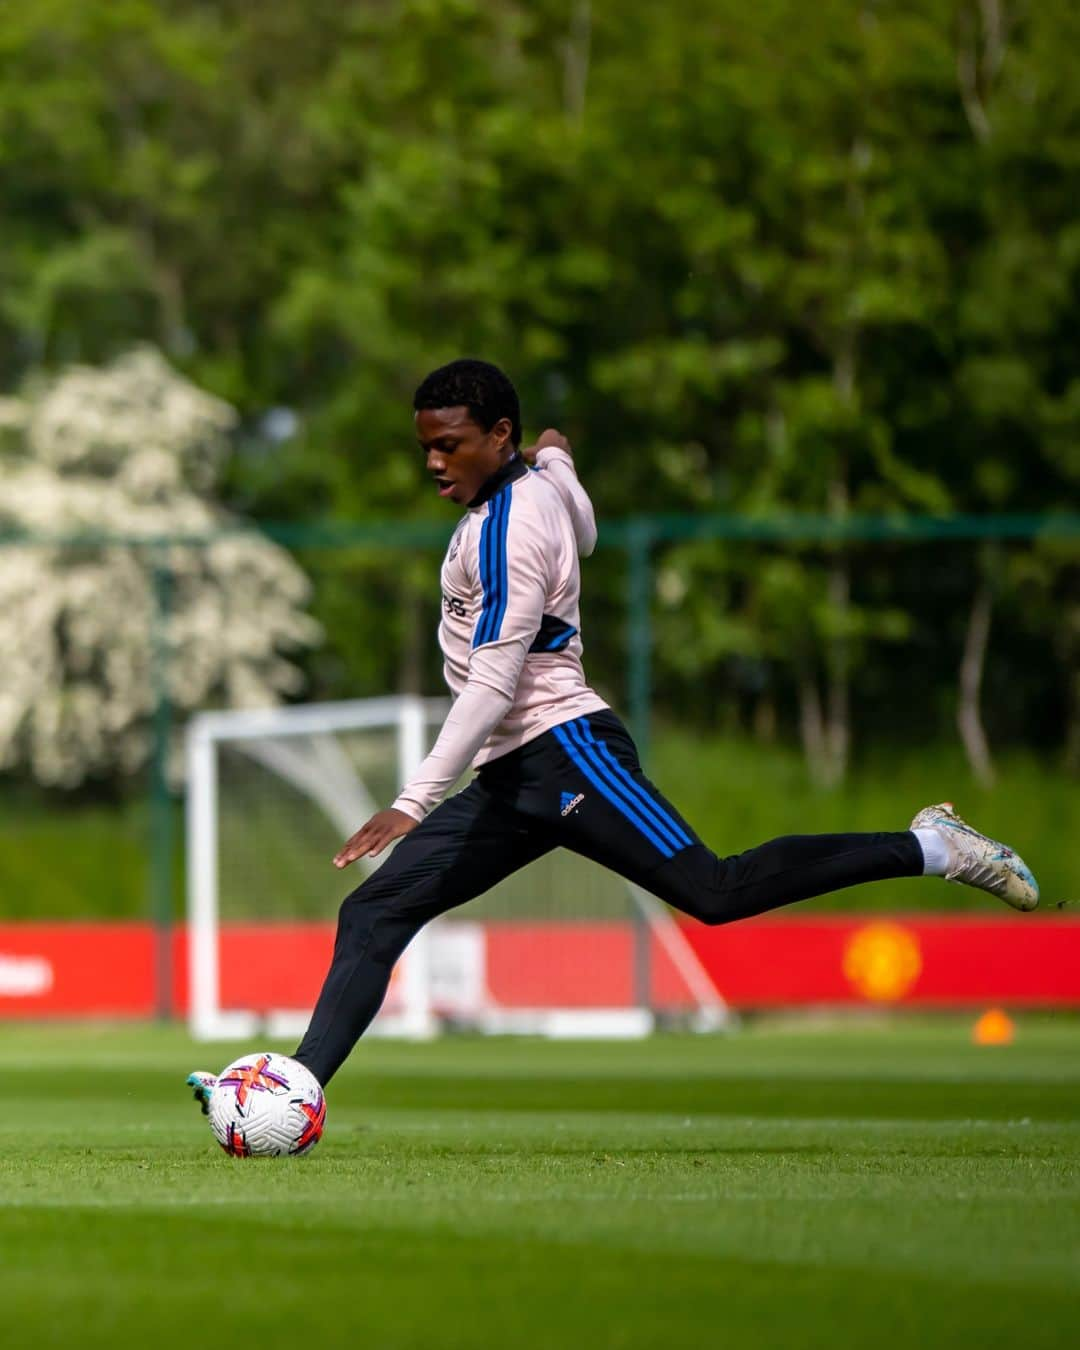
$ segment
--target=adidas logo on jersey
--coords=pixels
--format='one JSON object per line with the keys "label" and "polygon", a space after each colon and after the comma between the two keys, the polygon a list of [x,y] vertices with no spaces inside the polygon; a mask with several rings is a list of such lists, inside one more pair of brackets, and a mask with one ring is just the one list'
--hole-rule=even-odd
{"label": "adidas logo on jersey", "polygon": [[561,815],[565,817],[572,813],[583,801],[585,794],[581,793],[575,795],[569,792],[564,791],[561,795]]}

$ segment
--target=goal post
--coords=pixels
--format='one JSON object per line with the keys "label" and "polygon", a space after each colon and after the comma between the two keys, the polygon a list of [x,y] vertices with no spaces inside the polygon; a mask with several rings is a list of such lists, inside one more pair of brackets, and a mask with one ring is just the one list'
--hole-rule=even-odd
{"label": "goal post", "polygon": [[[187,730],[187,864],[189,1027],[195,1038],[221,1040],[301,1035],[329,960],[342,884],[334,885],[328,862],[339,843],[398,792],[424,758],[446,715],[447,700],[397,696],[244,711],[214,711],[195,715]],[[491,1033],[613,1037],[643,1035],[667,1019],[704,1031],[728,1026],[731,1013],[669,909],[652,896],[578,856],[558,850],[422,930],[397,964],[384,1006],[371,1033],[426,1039],[446,1025]],[[362,858],[349,872],[357,881],[384,861]]]}
{"label": "goal post", "polygon": [[[189,1028],[198,1040],[242,1039],[261,1029],[272,1035],[291,1035],[304,1028],[311,1008],[278,1006],[271,987],[258,1007],[238,1008],[223,989],[221,952],[223,935],[221,823],[229,804],[222,799],[221,762],[225,750],[243,757],[317,807],[341,842],[379,808],[361,771],[344,747],[343,735],[388,730],[393,733],[395,778],[404,782],[426,756],[429,725],[445,714],[446,702],[403,696],[269,709],[197,713],[187,729],[187,868]],[[430,1007],[430,980],[426,968],[428,936],[423,930],[412,942],[396,973],[394,996],[377,1020],[382,1033],[419,1038],[431,1036],[438,1029]],[[375,869],[375,860],[363,859],[356,864],[362,874]]]}

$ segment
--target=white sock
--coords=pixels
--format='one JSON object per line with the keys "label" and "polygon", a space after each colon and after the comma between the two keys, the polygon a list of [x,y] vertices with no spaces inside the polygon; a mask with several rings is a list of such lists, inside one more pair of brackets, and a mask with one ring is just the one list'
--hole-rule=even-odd
{"label": "white sock", "polygon": [[945,876],[949,869],[951,859],[949,846],[942,832],[933,828],[920,828],[913,831],[921,847],[924,860],[923,874],[933,876]]}

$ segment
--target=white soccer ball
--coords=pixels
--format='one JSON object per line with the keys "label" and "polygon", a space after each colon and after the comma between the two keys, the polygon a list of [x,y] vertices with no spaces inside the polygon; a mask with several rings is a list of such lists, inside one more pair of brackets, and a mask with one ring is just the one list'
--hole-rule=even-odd
{"label": "white soccer ball", "polygon": [[308,1069],[290,1057],[267,1052],[245,1054],[222,1070],[210,1094],[208,1115],[214,1135],[225,1151],[235,1157],[298,1155],[311,1151],[322,1136],[326,1110],[322,1087]]}

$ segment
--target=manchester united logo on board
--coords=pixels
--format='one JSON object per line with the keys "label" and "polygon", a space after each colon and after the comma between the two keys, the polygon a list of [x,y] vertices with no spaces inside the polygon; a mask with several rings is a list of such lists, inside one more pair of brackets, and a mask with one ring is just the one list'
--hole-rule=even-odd
{"label": "manchester united logo on board", "polygon": [[912,987],[922,971],[922,957],[917,939],[911,931],[895,923],[877,922],[858,929],[847,943],[843,957],[843,968],[846,978],[865,997],[876,1002],[892,1002],[901,999]]}

